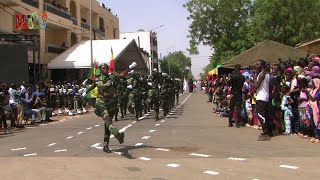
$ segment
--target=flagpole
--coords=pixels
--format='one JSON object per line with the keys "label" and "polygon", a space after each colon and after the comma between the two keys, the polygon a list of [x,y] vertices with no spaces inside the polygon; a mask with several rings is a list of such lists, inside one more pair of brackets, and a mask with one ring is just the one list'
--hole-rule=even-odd
{"label": "flagpole", "polygon": [[91,61],[91,66],[93,63],[93,53],[92,38],[92,0],[90,0],[90,47]]}

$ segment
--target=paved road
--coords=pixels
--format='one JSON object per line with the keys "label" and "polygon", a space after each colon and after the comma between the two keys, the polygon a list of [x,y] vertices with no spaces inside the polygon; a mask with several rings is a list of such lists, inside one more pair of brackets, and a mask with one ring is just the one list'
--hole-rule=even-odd
{"label": "paved road", "polygon": [[116,139],[112,138],[110,143],[113,153],[109,154],[102,152],[103,125],[101,120],[91,113],[85,115],[69,117],[64,117],[59,121],[42,126],[16,131],[12,134],[0,136],[0,179],[75,179],[79,180],[96,179],[149,179],[153,180],[180,179],[230,179],[249,180],[258,179],[263,180],[268,179],[319,179],[318,162],[320,162],[319,154],[320,150],[320,144],[314,144],[294,136],[279,136],[274,138],[269,142],[260,142],[256,141],[259,131],[251,128],[227,128],[227,119],[221,118],[212,113],[212,105],[206,102],[207,98],[203,93],[198,92],[191,94],[185,94],[181,96],[180,105],[175,108],[168,117],[155,121],[153,111],[138,122],[134,121],[132,115],[114,124],[126,133],[125,144],[119,145]]}

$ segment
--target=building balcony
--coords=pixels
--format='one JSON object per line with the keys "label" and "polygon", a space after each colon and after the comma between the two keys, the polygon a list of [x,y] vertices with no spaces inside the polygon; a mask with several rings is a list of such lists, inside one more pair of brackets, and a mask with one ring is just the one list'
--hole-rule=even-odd
{"label": "building balcony", "polygon": [[47,44],[48,52],[53,53],[55,53],[60,54],[66,50],[67,50],[67,48],[59,47],[55,45],[49,44]]}
{"label": "building balcony", "polygon": [[62,9],[59,8],[53,5],[48,3],[44,3],[44,9],[47,11],[57,15],[64,18],[72,20],[71,19],[71,13]]}
{"label": "building balcony", "polygon": [[86,23],[82,21],[81,23],[81,27],[85,29],[90,30],[90,24]]}
{"label": "building balcony", "polygon": [[104,38],[105,38],[105,31],[99,30],[95,31],[101,36]]}
{"label": "building balcony", "polygon": [[73,17],[71,17],[71,19],[74,25],[77,25],[77,19]]}
{"label": "building balcony", "polygon": [[39,5],[38,0],[20,0],[23,2],[27,4],[36,8],[39,8]]}

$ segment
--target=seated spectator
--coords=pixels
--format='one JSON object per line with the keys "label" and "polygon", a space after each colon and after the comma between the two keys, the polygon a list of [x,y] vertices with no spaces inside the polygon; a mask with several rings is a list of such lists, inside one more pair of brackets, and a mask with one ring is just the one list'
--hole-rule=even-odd
{"label": "seated spectator", "polygon": [[24,111],[27,116],[30,116],[31,114],[31,124],[34,125],[35,123],[37,114],[39,110],[32,109],[32,107],[36,99],[36,98],[35,94],[32,98],[28,99],[24,96],[26,95],[24,94],[21,95],[21,100],[22,104],[24,107]]}

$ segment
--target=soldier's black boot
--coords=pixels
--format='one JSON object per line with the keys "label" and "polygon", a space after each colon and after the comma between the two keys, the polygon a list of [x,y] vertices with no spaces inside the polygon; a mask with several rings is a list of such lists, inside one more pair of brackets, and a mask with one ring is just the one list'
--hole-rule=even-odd
{"label": "soldier's black boot", "polygon": [[119,133],[115,136],[116,138],[119,142],[121,145],[124,141],[124,136],[125,136],[123,132]]}
{"label": "soldier's black boot", "polygon": [[111,153],[111,150],[107,147],[109,146],[105,146],[103,149],[103,151],[107,153]]}
{"label": "soldier's black boot", "polygon": [[140,117],[142,117],[142,109],[140,112]]}
{"label": "soldier's black boot", "polygon": [[121,114],[121,118],[124,118],[124,114],[122,110]]}
{"label": "soldier's black boot", "polygon": [[115,121],[118,121],[118,113],[116,113],[115,116]]}
{"label": "soldier's black boot", "polygon": [[136,120],[139,121],[139,116],[137,112],[136,115]]}

